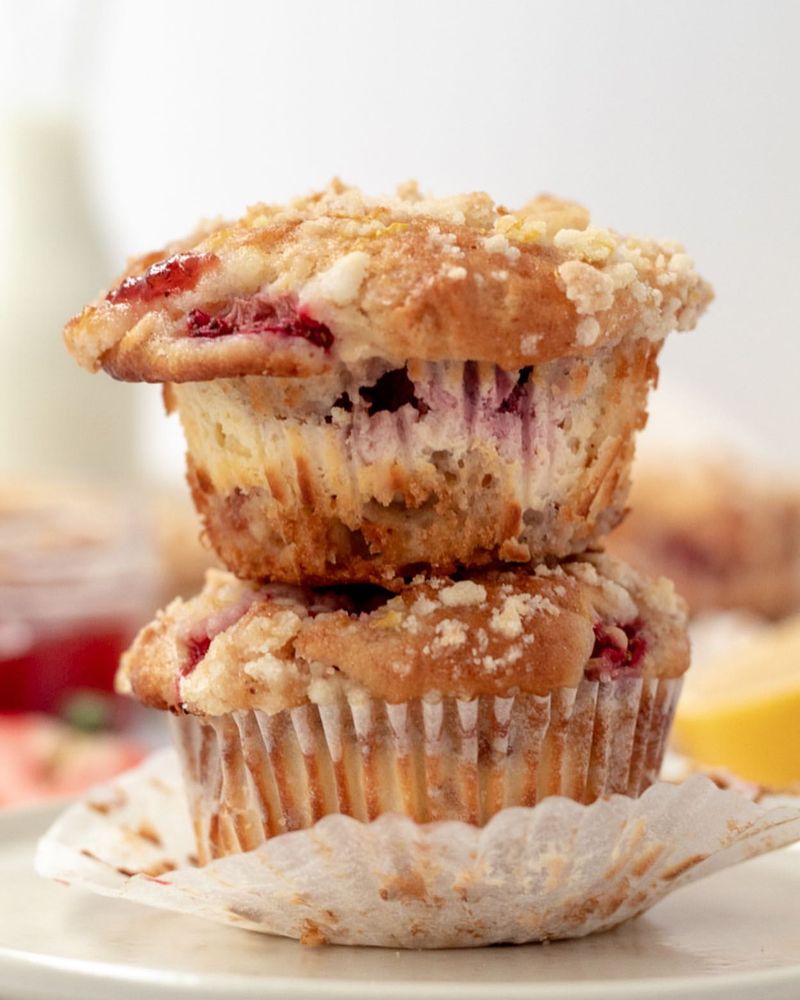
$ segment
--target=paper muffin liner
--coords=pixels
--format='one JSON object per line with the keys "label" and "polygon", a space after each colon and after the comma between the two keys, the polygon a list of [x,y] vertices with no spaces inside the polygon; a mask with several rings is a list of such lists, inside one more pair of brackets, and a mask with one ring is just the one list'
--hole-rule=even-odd
{"label": "paper muffin liner", "polygon": [[61,816],[40,842],[35,866],[40,874],[93,891],[248,929],[300,939],[307,944],[329,943],[407,948],[444,948],[577,937],[612,927],[643,912],[677,888],[733,864],[800,839],[800,799],[757,803],[740,793],[721,789],[706,777],[696,775],[679,784],[656,783],[637,798],[616,795],[586,806],[562,797],[550,797],[532,808],[504,808],[483,828],[460,822],[420,823],[389,813],[368,824],[343,815],[326,816],[311,828],[272,838],[250,852],[231,855],[197,868],[192,827],[184,801],[178,761],[172,751],[162,751],[137,769],[90,793]]}
{"label": "paper muffin liner", "polygon": [[322,705],[308,704],[272,715],[257,711],[242,711],[215,718],[180,715],[172,718],[173,734],[182,764],[201,862],[236,852],[253,850],[270,837],[311,826],[326,814],[342,813],[367,822],[388,811],[403,814],[418,822],[454,820],[483,825],[498,811],[511,806],[532,806],[548,796],[560,794],[583,803],[615,792],[636,796],[657,778],[682,680],[636,677],[605,681],[583,680],[576,688],[558,689],[546,696],[482,697],[466,700],[449,697],[392,704],[363,696]]}
{"label": "paper muffin liner", "polygon": [[170,389],[187,437],[190,485],[209,537],[225,564],[238,576],[296,582],[372,581],[380,584],[430,563],[445,571],[494,559],[525,562],[547,554],[559,557],[582,551],[605,535],[621,517],[627,495],[634,434],[642,422],[657,346],[642,340],[602,351],[591,366],[577,358],[513,372],[474,362],[411,363],[396,370],[376,361],[317,379],[240,378],[177,385]]}

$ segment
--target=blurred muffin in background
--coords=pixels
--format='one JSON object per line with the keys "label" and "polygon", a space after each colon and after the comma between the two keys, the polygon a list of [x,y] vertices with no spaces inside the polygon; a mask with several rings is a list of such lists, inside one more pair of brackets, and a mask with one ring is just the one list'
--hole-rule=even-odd
{"label": "blurred muffin in background", "polygon": [[0,714],[0,807],[22,805],[48,798],[75,795],[96,784],[109,779],[140,762],[146,754],[145,749],[132,740],[110,733],[92,733],[82,732],[55,718],[37,713],[6,715]]}
{"label": "blurred muffin in background", "polygon": [[687,600],[692,615],[723,610],[737,610],[777,620],[800,608],[800,483],[770,478],[734,462],[691,460],[663,454],[658,462],[651,456],[635,468],[627,518],[607,539],[606,549],[649,575],[664,575],[674,580],[677,591]]}

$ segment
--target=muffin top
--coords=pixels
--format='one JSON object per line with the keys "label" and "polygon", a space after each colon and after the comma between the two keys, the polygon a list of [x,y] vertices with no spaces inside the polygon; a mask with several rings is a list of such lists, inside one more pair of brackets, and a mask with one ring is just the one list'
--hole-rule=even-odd
{"label": "muffin top", "polygon": [[274,713],[307,702],[326,703],[341,698],[373,697],[395,704],[422,697],[533,694],[544,695],[559,687],[575,687],[584,676],[601,681],[623,675],[677,677],[689,666],[685,608],[668,581],[645,582],[622,564],[594,554],[552,568],[543,565],[530,572],[487,571],[459,581],[447,578],[418,579],[396,596],[374,588],[331,588],[322,592],[275,584],[256,587],[219,570],[208,571],[205,589],[191,601],[176,600],[141,632],[123,659],[117,681],[118,690],[152,706],[214,716],[248,708]]}
{"label": "muffin top", "polygon": [[326,190],[284,205],[256,205],[240,221],[207,223],[185,239],[134,260],[113,288],[66,325],[66,344],[81,365],[130,381],[179,382],[245,375],[309,376],[377,356],[397,364],[410,359],[487,361],[511,370],[561,357],[586,355],[625,337],[663,338],[671,329],[691,329],[713,295],[679,243],[631,238],[591,225],[586,209],[544,194],[511,212],[482,192],[441,199],[424,198],[413,183],[400,188],[395,197],[373,199],[335,180]]}

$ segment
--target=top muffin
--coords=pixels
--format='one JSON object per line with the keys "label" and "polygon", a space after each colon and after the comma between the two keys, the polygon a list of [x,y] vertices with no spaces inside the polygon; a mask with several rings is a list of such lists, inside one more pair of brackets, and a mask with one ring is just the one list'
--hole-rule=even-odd
{"label": "top muffin", "polygon": [[419,572],[448,573],[497,562],[524,564],[581,552],[599,542],[624,514],[635,432],[645,421],[647,393],[657,374],[656,359],[665,335],[673,328],[690,329],[712,296],[679,244],[629,238],[592,226],[585,209],[544,195],[511,213],[482,193],[427,200],[410,184],[393,199],[372,199],[335,181],[327,191],[281,206],[256,206],[239,222],[215,224],[134,263],[118,285],[66,326],[67,345],[82,364],[122,379],[167,382],[166,405],[179,411],[187,438],[189,483],[207,535],[225,564],[241,578],[310,584],[370,582],[396,590]]}
{"label": "top muffin", "polygon": [[246,375],[309,376],[378,357],[397,364],[409,359],[487,361],[509,371],[567,356],[585,356],[626,337],[663,338],[671,329],[691,329],[712,295],[679,244],[626,237],[591,225],[588,212],[576,204],[541,195],[514,212],[504,209],[481,192],[441,199],[423,198],[413,183],[400,189],[396,198],[373,199],[335,180],[327,190],[283,205],[256,205],[240,221],[208,224],[185,239],[134,260],[117,285],[68,324],[65,337],[72,354],[86,369],[104,368],[116,378],[133,381],[182,382]]}

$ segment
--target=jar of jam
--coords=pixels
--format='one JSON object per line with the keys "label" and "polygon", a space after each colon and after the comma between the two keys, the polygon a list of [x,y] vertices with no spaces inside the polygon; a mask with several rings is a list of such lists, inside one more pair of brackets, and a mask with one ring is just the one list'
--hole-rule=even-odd
{"label": "jar of jam", "polygon": [[122,652],[152,612],[158,569],[146,507],[109,492],[66,484],[0,481],[0,710],[62,712],[79,696],[87,692],[112,692],[114,675]]}

